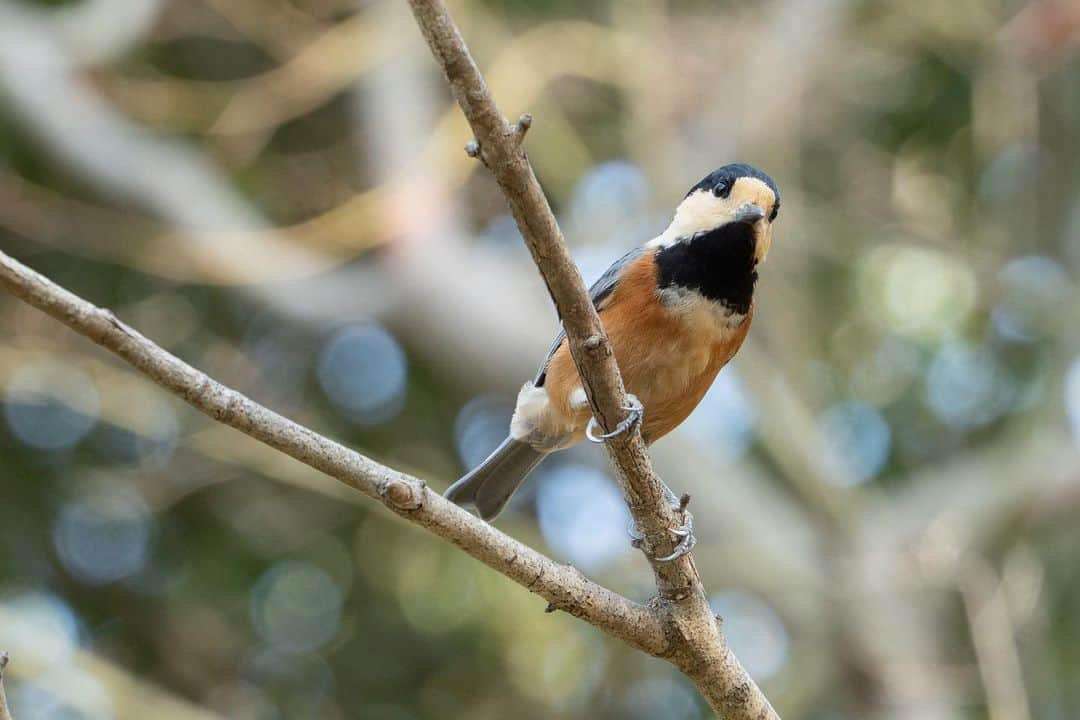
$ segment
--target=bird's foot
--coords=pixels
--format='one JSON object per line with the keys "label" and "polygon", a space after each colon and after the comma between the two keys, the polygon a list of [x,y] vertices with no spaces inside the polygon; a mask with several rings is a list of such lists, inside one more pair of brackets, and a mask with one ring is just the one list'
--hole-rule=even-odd
{"label": "bird's foot", "polygon": [[671,562],[690,552],[696,544],[696,538],[693,533],[693,516],[687,509],[690,499],[689,494],[684,494],[681,498],[675,495],[667,485],[662,483],[662,488],[666,498],[675,512],[681,516],[684,525],[668,530],[676,538],[677,542],[671,554],[663,557],[653,557],[644,546],[644,536],[632,520],[628,530],[632,546],[639,549],[656,562]]}
{"label": "bird's foot", "polygon": [[679,540],[670,555],[656,559],[657,562],[671,562],[689,553],[697,543],[696,538],[693,532],[693,515],[687,511],[683,511],[683,520],[684,524],[678,528],[670,529],[669,532]]}
{"label": "bird's foot", "polygon": [[643,414],[643,405],[635,395],[628,393],[627,398],[628,404],[624,407],[628,414],[611,432],[605,433],[596,432],[601,429],[595,417],[591,417],[587,425],[585,433],[588,440],[595,443],[602,443],[627,431],[635,424],[641,421]]}

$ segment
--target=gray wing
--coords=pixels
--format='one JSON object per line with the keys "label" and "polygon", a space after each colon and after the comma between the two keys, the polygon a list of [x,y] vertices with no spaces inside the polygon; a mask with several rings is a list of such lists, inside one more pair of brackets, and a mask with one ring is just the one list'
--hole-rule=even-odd
{"label": "gray wing", "polygon": [[[650,249],[642,245],[631,250],[615,261],[589,289],[589,294],[594,306],[598,311],[602,309],[605,301],[611,294],[618,283],[619,278],[626,267]],[[561,329],[549,350],[534,380],[534,386],[539,387],[544,385],[548,363],[565,338],[565,331]]]}

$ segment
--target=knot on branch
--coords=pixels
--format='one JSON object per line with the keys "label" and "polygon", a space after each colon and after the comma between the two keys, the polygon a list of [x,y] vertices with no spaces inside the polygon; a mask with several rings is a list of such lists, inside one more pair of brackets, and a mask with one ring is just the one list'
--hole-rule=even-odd
{"label": "knot on branch", "polygon": [[381,494],[389,505],[398,510],[405,511],[414,511],[422,507],[424,489],[402,480],[390,481],[382,487]]}
{"label": "knot on branch", "polygon": [[466,144],[464,149],[467,155],[472,158],[477,159],[487,168],[491,170],[491,167],[480,143],[474,139]]}
{"label": "knot on branch", "polygon": [[524,113],[519,118],[517,122],[511,126],[510,134],[518,145],[522,143],[527,132],[532,125],[533,119],[530,114]]}
{"label": "knot on branch", "polygon": [[3,672],[6,668],[9,662],[9,654],[5,651],[0,651],[0,677],[2,677]]}

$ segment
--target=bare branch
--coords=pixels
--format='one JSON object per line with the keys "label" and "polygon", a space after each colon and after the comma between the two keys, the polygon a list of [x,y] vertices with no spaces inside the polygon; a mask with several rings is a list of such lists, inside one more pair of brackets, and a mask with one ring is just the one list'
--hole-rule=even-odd
{"label": "bare branch", "polygon": [[[627,415],[627,396],[609,341],[567,247],[554,216],[521,145],[532,118],[524,115],[517,125],[509,123],[494,102],[484,80],[443,0],[409,0],[413,13],[458,102],[473,131],[484,163],[491,169],[546,284],[565,328],[569,346],[594,414],[607,433]],[[659,593],[658,607],[673,645],[672,661],[691,677],[718,715],[731,718],[774,718],[779,717],[729,649],[711,611],[693,560],[688,554],[671,563],[652,562]],[[653,558],[670,554],[674,544],[670,530],[680,525],[676,509],[668,505],[638,427],[606,442],[634,521],[644,536],[644,546]]]}
{"label": "bare branch", "polygon": [[[513,141],[515,129],[499,112],[451,17],[442,3],[431,0],[409,0],[436,58],[441,62],[455,96],[474,131],[479,148],[507,198],[513,214],[547,286],[567,333],[570,347],[594,412],[606,432],[614,428],[626,415],[627,398],[611,347],[543,192],[522,149]],[[679,525],[672,509],[667,506],[639,430],[619,435],[608,443],[637,525],[645,533],[648,546],[666,555],[674,546],[667,529]],[[687,559],[661,571],[672,589],[686,587],[692,571]]]}
{"label": "bare branch", "polygon": [[659,657],[668,653],[668,643],[656,616],[648,609],[587,579],[577,570],[557,563],[431,492],[421,480],[385,467],[264,407],[176,358],[119,320],[111,311],[94,306],[0,251],[0,283],[20,299],[41,310],[127,361],[142,373],[215,420],[236,429],[376,499],[402,517],[455,544],[474,557],[568,613],[581,618],[634,647]]}
{"label": "bare branch", "polygon": [[13,720],[7,704],[3,681],[3,673],[7,666],[9,661],[9,657],[7,652],[0,651],[0,720]]}

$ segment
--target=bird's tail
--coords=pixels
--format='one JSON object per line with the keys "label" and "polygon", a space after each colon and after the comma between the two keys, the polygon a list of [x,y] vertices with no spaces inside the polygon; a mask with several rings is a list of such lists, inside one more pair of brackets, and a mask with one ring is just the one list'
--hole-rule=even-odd
{"label": "bird's tail", "polygon": [[546,454],[536,450],[527,443],[508,437],[481,464],[453,484],[445,493],[446,498],[460,505],[473,504],[483,519],[490,520],[499,514],[510,498],[532,470],[543,460]]}

